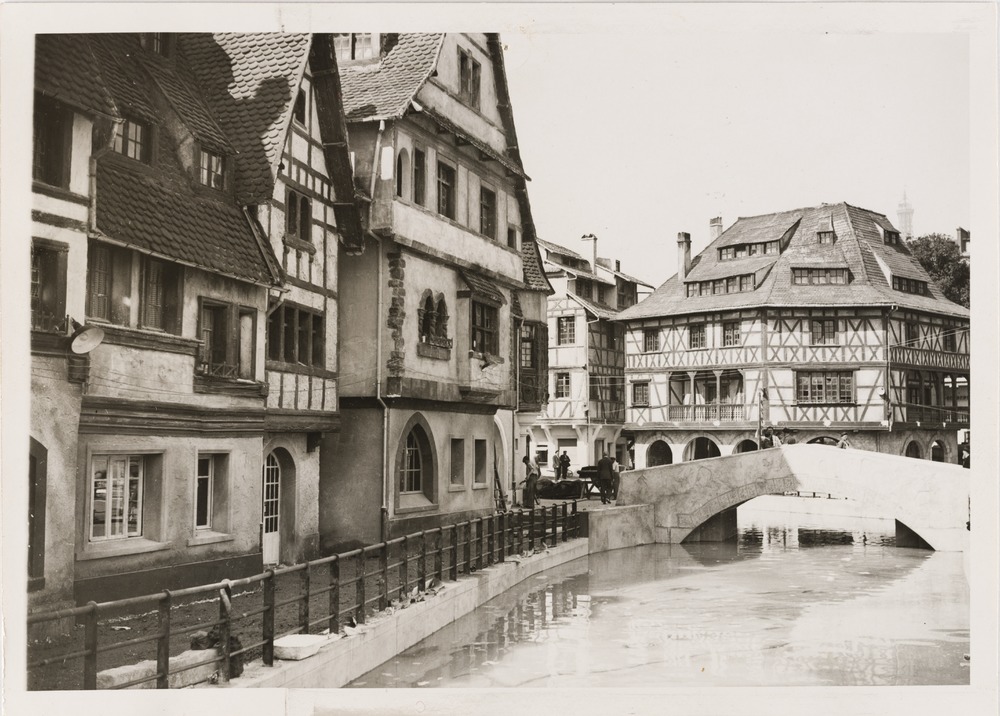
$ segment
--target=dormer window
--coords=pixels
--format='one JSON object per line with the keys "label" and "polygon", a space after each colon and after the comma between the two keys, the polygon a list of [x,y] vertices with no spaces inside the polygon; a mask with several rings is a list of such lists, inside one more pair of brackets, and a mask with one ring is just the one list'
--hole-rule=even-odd
{"label": "dormer window", "polygon": [[832,220],[832,216],[821,218],[817,230],[817,235],[818,243],[823,244],[833,244],[835,240],[835,237]]}
{"label": "dormer window", "polygon": [[168,33],[145,33],[140,36],[140,43],[144,49],[164,57],[171,57],[170,37]]}
{"label": "dormer window", "polygon": [[339,33],[334,35],[334,46],[336,54],[338,60],[347,61],[369,59],[375,56],[375,48],[374,35],[370,33]]}
{"label": "dormer window", "polygon": [[224,160],[222,156],[201,148],[199,151],[199,158],[198,179],[200,184],[215,189],[223,189],[225,184],[225,175],[224,171],[225,167]]}
{"label": "dormer window", "polygon": [[460,81],[459,92],[461,98],[466,101],[474,108],[478,108],[480,104],[480,88],[481,68],[479,63],[474,59],[468,51],[459,48],[458,52]]}
{"label": "dormer window", "polygon": [[888,245],[899,245],[900,241],[900,233],[896,231],[884,230],[884,243]]}
{"label": "dormer window", "polygon": [[115,152],[122,154],[130,158],[146,163],[150,163],[151,147],[151,133],[149,125],[130,118],[125,118],[123,122],[118,125],[113,147]]}
{"label": "dormer window", "polygon": [[892,276],[892,286],[894,290],[919,295],[928,295],[928,287],[927,282],[896,276]]}

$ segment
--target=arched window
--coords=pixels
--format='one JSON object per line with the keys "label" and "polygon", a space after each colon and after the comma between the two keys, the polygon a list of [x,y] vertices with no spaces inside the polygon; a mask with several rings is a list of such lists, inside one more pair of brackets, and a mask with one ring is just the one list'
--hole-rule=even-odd
{"label": "arched window", "polygon": [[922,459],[922,452],[919,443],[915,441],[911,441],[906,445],[905,452],[905,456],[911,458]]}
{"label": "arched window", "polygon": [[422,450],[420,436],[417,431],[423,431],[416,425],[407,436],[399,471],[400,487],[400,493],[416,493],[422,491],[424,477],[423,473],[424,467],[424,458]]}
{"label": "arched window", "polygon": [[937,462],[944,462],[946,457],[946,453],[944,445],[940,441],[936,440],[931,444],[931,460]]}
{"label": "arched window", "polygon": [[446,304],[443,295],[439,295],[437,302],[436,313],[436,325],[434,335],[439,338],[448,338],[448,314]]}
{"label": "arched window", "polygon": [[404,149],[399,152],[396,161],[396,169],[395,186],[396,196],[406,199],[409,198],[409,179],[410,173],[408,151]]}
{"label": "arched window", "polygon": [[427,342],[429,338],[433,335],[436,327],[436,312],[433,298],[428,291],[422,303],[422,307],[418,312],[418,317],[420,322],[419,329],[419,335],[422,342]]}

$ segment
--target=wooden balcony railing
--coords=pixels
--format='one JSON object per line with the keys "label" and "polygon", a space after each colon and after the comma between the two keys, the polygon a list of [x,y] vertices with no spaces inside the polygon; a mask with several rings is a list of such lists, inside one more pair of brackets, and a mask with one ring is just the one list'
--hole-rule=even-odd
{"label": "wooden balcony railing", "polygon": [[725,421],[745,421],[749,412],[744,404],[706,404],[704,405],[668,405],[668,419],[674,421],[700,422]]}
{"label": "wooden balcony railing", "polygon": [[898,407],[903,407],[903,422],[953,423],[957,425],[968,425],[970,421],[969,407],[949,408],[911,404],[902,404]]}

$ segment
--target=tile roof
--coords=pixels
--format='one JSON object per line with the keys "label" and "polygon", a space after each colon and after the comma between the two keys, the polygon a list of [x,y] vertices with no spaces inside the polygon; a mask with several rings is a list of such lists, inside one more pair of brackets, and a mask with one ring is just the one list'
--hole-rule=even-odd
{"label": "tile roof", "polygon": [[531,240],[526,237],[522,237],[521,252],[524,281],[531,290],[540,291],[551,294],[553,290],[542,269],[542,261],[538,246],[538,240]]}
{"label": "tile roof", "polygon": [[436,65],[439,51],[444,37],[443,33],[400,33],[396,38],[396,42],[379,61],[363,61],[345,64],[340,69],[344,100],[344,110],[348,121],[366,121],[399,118],[406,112],[417,92],[430,76]]}
{"label": "tile roof", "polygon": [[136,161],[133,169],[131,160],[109,157],[98,162],[97,181],[97,229],[117,242],[224,274],[260,283],[271,283],[269,267],[242,210],[233,203],[196,195],[193,189],[178,182],[166,182],[146,171]]}
{"label": "tile roof", "polygon": [[539,239],[537,240],[540,246],[552,252],[567,256],[580,260],[590,262],[587,258],[576,252],[560,245]]}
{"label": "tile roof", "polygon": [[763,269],[768,268],[774,264],[778,257],[777,255],[766,255],[742,259],[715,262],[699,261],[697,265],[693,265],[683,281],[688,282],[695,282],[732,277],[753,273]]}
{"label": "tile roof", "polygon": [[197,96],[193,89],[197,84],[193,77],[185,77],[186,83],[178,76],[182,73],[186,74],[183,64],[169,65],[157,58],[143,58],[142,64],[189,130],[206,148],[225,155],[234,154],[234,149],[212,116],[204,101]]}
{"label": "tile roof", "polygon": [[594,273],[586,269],[581,269],[570,267],[547,258],[543,262],[553,268],[548,270],[562,271],[597,282],[611,286],[615,285],[614,281]]}
{"label": "tile roof", "polygon": [[635,283],[639,285],[651,288],[655,288],[654,285],[632,276],[618,270],[603,267],[614,275],[626,281]]}
{"label": "tile roof", "polygon": [[[767,273],[753,292],[686,297],[686,289],[675,274],[640,303],[623,311],[618,317],[623,320],[725,309],[751,308],[761,306],[898,306],[968,318],[968,309],[947,300],[904,245],[885,245],[877,226],[891,225],[885,215],[840,203],[739,219],[697,256],[697,266],[690,271],[689,277],[715,276],[722,264],[741,271],[740,267]],[[846,265],[851,273],[851,282],[845,285],[803,286],[791,284],[791,267]],[[784,234],[787,242],[780,255],[719,261],[718,250],[722,246],[775,240]],[[878,262],[880,258],[893,274],[927,281],[931,296],[920,296],[893,290]],[[830,245],[817,244],[816,229],[832,217],[836,243]],[[772,263],[770,270],[760,265],[766,260]]]}
{"label": "tile roof", "polygon": [[619,315],[616,310],[596,304],[570,292],[567,292],[567,296],[579,304],[587,311],[598,318],[609,320],[617,320]]}
{"label": "tile roof", "polygon": [[75,34],[40,34],[36,36],[35,57],[35,88],[78,108],[117,118],[119,113],[114,101],[106,86],[87,36]]}
{"label": "tile roof", "polygon": [[477,294],[499,305],[506,304],[507,301],[502,292],[497,289],[494,283],[490,280],[468,271],[460,271],[460,275],[473,294]]}
{"label": "tile roof", "polygon": [[270,198],[286,132],[309,52],[311,35],[307,34],[273,33],[228,33],[210,34],[198,33],[180,35],[179,45],[197,79],[214,117],[236,150],[236,194],[239,201],[246,204],[260,203]]}
{"label": "tile roof", "polygon": [[99,65],[106,88],[110,92],[121,115],[135,118],[155,125],[161,123],[161,117],[149,91],[149,78],[135,58],[144,52],[136,35],[128,34],[96,34],[86,36]]}

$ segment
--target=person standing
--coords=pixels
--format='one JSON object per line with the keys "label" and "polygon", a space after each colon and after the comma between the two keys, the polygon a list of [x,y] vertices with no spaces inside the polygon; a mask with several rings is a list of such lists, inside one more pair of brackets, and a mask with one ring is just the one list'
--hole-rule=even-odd
{"label": "person standing", "polygon": [[613,464],[611,459],[606,452],[597,464],[598,472],[598,480],[602,504],[609,504],[613,478]]}
{"label": "person standing", "polygon": [[611,496],[611,501],[617,501],[620,482],[620,475],[622,470],[622,466],[617,460],[615,456],[611,456],[612,466],[612,473]]}
{"label": "person standing", "polygon": [[525,466],[525,477],[522,501],[522,506],[526,509],[530,509],[535,506],[537,482],[540,472],[538,464],[527,456],[525,456],[521,459]]}
{"label": "person standing", "polygon": [[559,471],[556,476],[561,479],[564,479],[568,477],[568,473],[571,462],[566,450],[564,450],[559,458]]}
{"label": "person standing", "polygon": [[851,444],[849,439],[847,433],[842,433],[838,442],[837,447],[842,449],[851,448]]}

